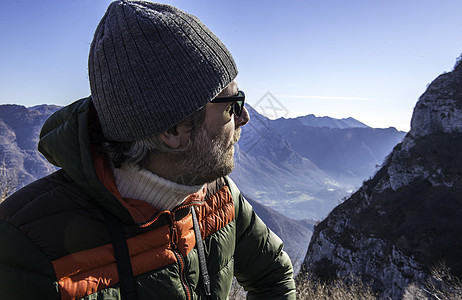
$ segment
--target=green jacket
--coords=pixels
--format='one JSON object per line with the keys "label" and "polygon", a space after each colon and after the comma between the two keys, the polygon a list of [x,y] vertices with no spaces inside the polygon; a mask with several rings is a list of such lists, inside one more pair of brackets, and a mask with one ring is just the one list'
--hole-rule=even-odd
{"label": "green jacket", "polygon": [[38,150],[50,161],[62,169],[19,190],[0,205],[0,299],[120,299],[119,276],[107,222],[107,213],[115,216],[122,223],[139,299],[205,299],[190,207],[195,209],[203,240],[208,271],[210,276],[212,299],[227,299],[233,276],[247,290],[249,299],[295,299],[295,287],[290,259],[283,250],[282,242],[259,218],[231,180],[226,177],[208,185],[206,198],[189,199],[185,204],[169,212],[162,212],[141,201],[121,198],[98,150],[89,140],[96,116],[90,97],[78,101],[58,111],[47,120],[42,129]]}

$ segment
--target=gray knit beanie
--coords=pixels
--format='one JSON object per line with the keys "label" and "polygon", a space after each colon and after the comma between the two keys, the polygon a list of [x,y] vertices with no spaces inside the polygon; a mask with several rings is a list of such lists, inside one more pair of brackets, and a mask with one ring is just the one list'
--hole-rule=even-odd
{"label": "gray knit beanie", "polygon": [[233,58],[222,42],[196,17],[171,6],[143,1],[129,1],[124,0],[112,2],[97,28],[91,45],[89,57],[89,79],[93,102],[97,111],[105,138],[114,141],[130,141],[144,138],[165,131],[184,119],[209,102],[237,76],[237,69]]}

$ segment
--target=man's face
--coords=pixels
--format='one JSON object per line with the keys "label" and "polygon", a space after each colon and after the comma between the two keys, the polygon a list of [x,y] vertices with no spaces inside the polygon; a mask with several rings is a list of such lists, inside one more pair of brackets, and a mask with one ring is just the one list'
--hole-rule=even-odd
{"label": "man's face", "polygon": [[189,185],[201,185],[205,183],[211,182],[221,177],[230,174],[234,167],[234,144],[238,141],[240,134],[240,129],[236,130],[231,141],[221,136],[212,140],[203,126],[194,134],[191,147],[184,152],[178,153],[177,159],[179,173],[181,177],[178,182]]}
{"label": "man's face", "polygon": [[[200,185],[215,180],[220,177],[227,175],[234,169],[234,146],[240,136],[240,127],[246,124],[249,120],[248,111],[244,109],[241,116],[237,117],[230,113],[232,102],[225,103],[208,103],[205,107],[206,111],[204,121],[200,129],[196,130],[191,137],[192,143],[192,147],[186,151],[180,154],[182,163],[179,166],[182,183],[190,185]],[[236,95],[238,91],[237,85],[234,81],[216,97],[223,97]]]}

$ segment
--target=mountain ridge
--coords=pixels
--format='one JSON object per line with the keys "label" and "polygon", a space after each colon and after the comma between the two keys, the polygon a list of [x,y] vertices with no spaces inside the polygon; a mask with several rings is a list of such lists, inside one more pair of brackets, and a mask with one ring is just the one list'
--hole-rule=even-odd
{"label": "mountain ridge", "polygon": [[326,116],[318,117],[313,114],[309,114],[305,116],[301,116],[294,118],[286,119],[289,120],[295,120],[299,121],[302,125],[310,127],[318,127],[337,128],[341,129],[350,128],[371,128],[363,123],[351,117],[339,119]]}

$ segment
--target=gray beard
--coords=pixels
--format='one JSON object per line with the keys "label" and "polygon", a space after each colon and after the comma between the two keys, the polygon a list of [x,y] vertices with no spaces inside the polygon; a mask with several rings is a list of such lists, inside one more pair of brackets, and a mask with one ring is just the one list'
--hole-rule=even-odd
{"label": "gray beard", "polygon": [[234,144],[239,140],[241,129],[239,128],[235,131],[233,138],[230,144],[226,145],[227,142],[220,136],[212,140],[208,135],[205,129],[202,128],[193,134],[191,147],[182,152],[175,154],[178,162],[176,166],[171,166],[177,168],[179,176],[176,182],[186,185],[202,185],[213,181],[219,178],[230,174],[234,167]]}

